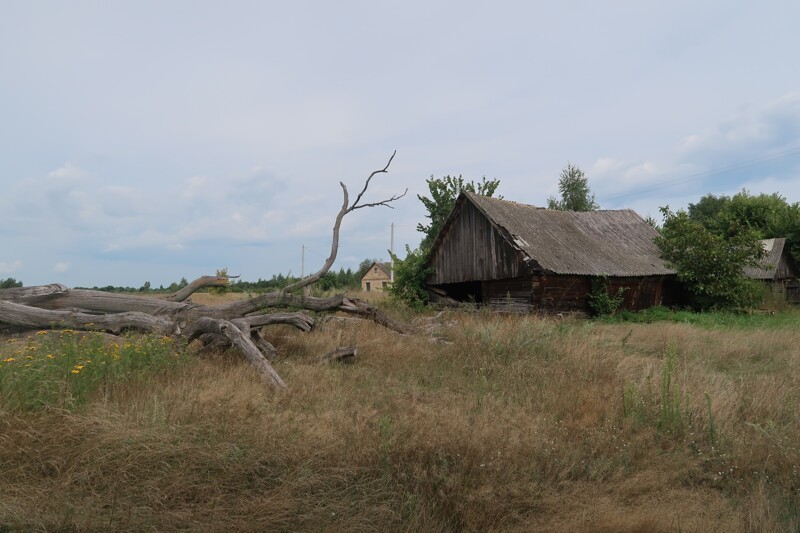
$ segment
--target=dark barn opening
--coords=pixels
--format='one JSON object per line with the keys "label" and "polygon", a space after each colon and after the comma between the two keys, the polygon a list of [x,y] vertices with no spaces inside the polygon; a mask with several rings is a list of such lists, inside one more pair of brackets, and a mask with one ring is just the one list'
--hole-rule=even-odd
{"label": "dark barn opening", "polygon": [[482,292],[482,281],[469,281],[467,282],[435,285],[435,287],[442,290],[451,298],[464,302],[483,303]]}

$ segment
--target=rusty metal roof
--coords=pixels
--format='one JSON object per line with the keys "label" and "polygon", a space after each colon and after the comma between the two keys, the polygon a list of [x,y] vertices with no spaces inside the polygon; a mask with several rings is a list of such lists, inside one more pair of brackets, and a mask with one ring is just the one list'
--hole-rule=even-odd
{"label": "rusty metal roof", "polygon": [[485,216],[509,238],[510,243],[524,253],[534,266],[553,273],[596,276],[629,277],[664,275],[674,274],[675,270],[666,266],[653,239],[659,234],[633,210],[602,210],[586,212],[560,211],[482,196],[465,191],[461,194],[469,199]]}
{"label": "rusty metal roof", "polygon": [[774,279],[785,247],[786,238],[773,238],[760,241],[767,254],[763,260],[761,268],[755,267],[748,267],[744,269],[744,275],[749,278],[758,279]]}

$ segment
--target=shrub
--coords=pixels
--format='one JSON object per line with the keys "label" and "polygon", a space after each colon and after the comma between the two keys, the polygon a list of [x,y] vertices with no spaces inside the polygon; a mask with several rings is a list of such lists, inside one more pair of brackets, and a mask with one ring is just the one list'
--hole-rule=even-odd
{"label": "shrub", "polygon": [[655,241],[668,265],[677,270],[678,279],[685,284],[693,296],[693,306],[698,309],[751,308],[758,304],[762,293],[756,281],[744,277],[743,271],[746,266],[758,266],[764,255],[764,251],[756,233],[751,229],[741,226],[732,231],[729,238],[713,234],[697,222],[693,221],[685,211],[672,212],[667,208],[661,208],[664,219],[662,231]]}
{"label": "shrub", "polygon": [[606,276],[592,278],[591,289],[589,296],[589,304],[596,316],[601,316],[614,315],[618,311],[624,300],[624,294],[627,289],[626,287],[619,287],[615,294],[610,294],[608,280]]}
{"label": "shrub", "polygon": [[434,272],[431,267],[426,266],[427,254],[420,249],[411,250],[410,246],[406,245],[406,258],[402,260],[390,252],[394,265],[395,273],[393,282],[388,291],[392,298],[415,308],[420,308],[428,302],[429,296],[425,285],[426,279]]}

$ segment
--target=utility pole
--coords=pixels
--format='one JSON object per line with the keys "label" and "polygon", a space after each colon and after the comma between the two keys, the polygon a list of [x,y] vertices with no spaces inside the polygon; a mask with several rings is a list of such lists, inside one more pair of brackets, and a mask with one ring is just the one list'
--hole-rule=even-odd
{"label": "utility pole", "polygon": [[395,225],[393,222],[391,225],[390,252],[391,251],[390,274],[390,280],[393,284],[394,278],[394,258],[393,260],[394,252],[394,231]]}
{"label": "utility pole", "polygon": [[[301,274],[300,278],[302,279],[305,277],[304,270],[305,245],[301,245]],[[307,297],[310,293],[310,286],[306,286],[304,287],[303,288],[303,295]]]}

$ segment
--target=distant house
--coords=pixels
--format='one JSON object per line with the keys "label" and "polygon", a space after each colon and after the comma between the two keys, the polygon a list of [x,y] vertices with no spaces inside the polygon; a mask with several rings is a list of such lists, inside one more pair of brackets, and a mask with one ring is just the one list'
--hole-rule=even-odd
{"label": "distant house", "polygon": [[435,241],[430,254],[430,264],[435,270],[427,281],[438,292],[455,299],[499,306],[507,304],[534,310],[558,312],[589,312],[589,296],[593,278],[606,277],[612,294],[624,287],[624,309],[640,309],[669,302],[669,289],[675,278],[675,271],[665,265],[654,242],[657,232],[632,210],[606,210],[587,212],[558,211],[487,197],[464,191],[459,196],[452,211]]}
{"label": "distant house", "polygon": [[366,292],[377,291],[384,291],[391,283],[391,269],[390,265],[386,263],[374,262],[361,278],[362,291]]}
{"label": "distant house", "polygon": [[782,295],[789,303],[800,304],[800,284],[798,280],[800,269],[796,261],[789,252],[785,238],[774,238],[761,241],[767,255],[762,263],[762,267],[752,267],[745,269],[744,274],[750,278],[759,280],[769,285],[775,294]]}

